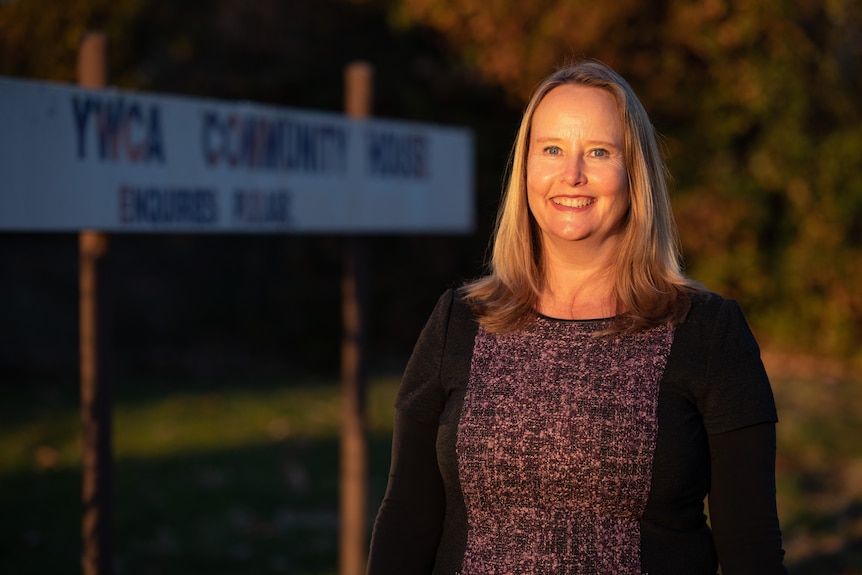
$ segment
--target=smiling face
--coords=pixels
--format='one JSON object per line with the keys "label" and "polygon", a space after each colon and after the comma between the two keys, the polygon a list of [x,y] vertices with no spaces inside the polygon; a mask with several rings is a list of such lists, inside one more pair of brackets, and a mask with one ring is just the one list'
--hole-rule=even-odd
{"label": "smiling face", "polygon": [[596,257],[607,257],[617,243],[629,205],[628,182],[624,152],[624,132],[615,98],[608,90],[576,84],[565,84],[552,89],[539,104],[532,119],[527,160],[527,193],[529,207],[541,231],[544,250],[556,249],[563,250],[586,248]]}

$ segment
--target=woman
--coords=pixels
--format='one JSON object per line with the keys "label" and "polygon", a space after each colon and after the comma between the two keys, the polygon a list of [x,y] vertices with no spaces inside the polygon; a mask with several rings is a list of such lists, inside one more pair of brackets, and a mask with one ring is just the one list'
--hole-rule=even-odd
{"label": "woman", "polygon": [[[417,343],[398,394],[389,485],[374,526],[368,575],[650,574],[715,575],[720,564],[723,575],[785,573],[775,498],[775,406],[757,345],[736,302],[714,295],[683,276],[663,164],[648,116],[626,81],[601,62],[583,61],[549,76],[528,103],[515,144],[510,174],[495,232],[489,274],[441,297]],[[708,495],[711,530],[702,505]]]}

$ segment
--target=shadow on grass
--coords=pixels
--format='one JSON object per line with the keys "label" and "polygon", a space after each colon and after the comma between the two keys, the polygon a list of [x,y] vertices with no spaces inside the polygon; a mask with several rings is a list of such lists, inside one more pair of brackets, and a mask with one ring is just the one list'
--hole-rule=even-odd
{"label": "shadow on grass", "polygon": [[[337,571],[338,517],[338,441],[334,438],[291,438],[278,442],[176,457],[118,460],[114,470],[114,551],[117,573],[185,575],[191,573],[225,574],[254,573],[331,574]],[[0,528],[0,572],[18,575],[79,572],[81,544],[80,468],[3,475],[0,479],[0,506],[3,518]],[[390,437],[379,436],[369,438],[370,468],[368,509],[370,524],[383,493],[389,460]]]}
{"label": "shadow on grass", "polygon": [[818,552],[789,566],[790,574],[795,575],[859,575],[862,571],[862,538],[846,539],[831,552]]}
{"label": "shadow on grass", "polygon": [[[337,571],[339,385],[319,381],[285,383],[276,381],[211,385],[151,383],[117,385],[115,407],[114,539],[117,574],[156,575],[199,573],[222,575],[279,573],[331,575]],[[0,405],[0,574],[80,573],[81,489],[77,385],[27,387],[3,386],[4,400]],[[776,384],[778,398],[783,401],[783,421],[779,428],[779,496],[788,567],[793,575],[862,574],[862,507],[858,489],[862,468],[856,437],[860,387],[849,381],[811,399],[813,384],[787,379]],[[369,525],[385,490],[390,454],[392,404],[398,381],[379,381],[369,388]]]}
{"label": "shadow on grass", "polygon": [[[340,386],[331,380],[288,381],[237,381],[205,384],[161,382],[120,383],[116,385],[114,407],[114,552],[117,574],[262,573],[330,574],[336,572],[338,535]],[[2,386],[4,400],[0,405],[0,574],[80,573],[82,520],[78,385],[61,382],[36,385]],[[390,455],[392,402],[397,381],[378,381],[369,387],[369,469],[368,502],[369,526],[385,490]]]}

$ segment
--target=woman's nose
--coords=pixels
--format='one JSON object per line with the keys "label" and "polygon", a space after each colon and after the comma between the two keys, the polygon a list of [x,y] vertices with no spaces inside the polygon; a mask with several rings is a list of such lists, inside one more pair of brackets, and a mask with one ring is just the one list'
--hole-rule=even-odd
{"label": "woman's nose", "polygon": [[563,182],[570,186],[576,186],[586,182],[586,178],[583,163],[583,159],[579,157],[568,158],[563,167],[562,178]]}

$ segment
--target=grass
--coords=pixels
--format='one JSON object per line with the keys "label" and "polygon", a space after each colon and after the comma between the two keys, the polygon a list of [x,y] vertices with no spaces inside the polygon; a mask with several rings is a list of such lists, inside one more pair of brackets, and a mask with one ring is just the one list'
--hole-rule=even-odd
{"label": "grass", "polygon": [[862,377],[845,369],[831,368],[827,365],[813,366],[779,357],[777,361],[767,361],[779,410],[777,473],[778,500],[788,564],[792,566],[792,575],[853,575],[862,573],[862,418]]}
{"label": "grass", "polygon": [[[163,384],[122,385],[116,390],[114,406],[114,546],[117,573],[151,574],[336,573],[337,529],[339,386],[333,382],[291,383],[262,383],[192,389]],[[75,385],[9,390],[0,410],[0,574],[80,573],[81,485],[78,398]],[[391,430],[391,406],[397,380],[376,380],[369,390],[368,404],[370,473],[368,510],[376,509],[385,488]]]}
{"label": "grass", "polygon": [[[114,550],[117,572],[139,575],[203,573],[221,575],[280,573],[334,575],[337,570],[339,387],[334,381],[273,382],[199,386],[156,382],[120,382],[114,394]],[[862,413],[862,381],[849,375],[790,369],[785,361],[769,364],[780,412],[778,472],[778,498],[788,564],[793,575],[862,574],[862,446],[858,413]],[[5,387],[0,422],[0,573],[19,575],[80,572],[81,464],[77,383],[62,385]],[[369,513],[373,515],[385,489],[391,430],[391,405],[397,386],[396,378],[373,379],[369,389]]]}

